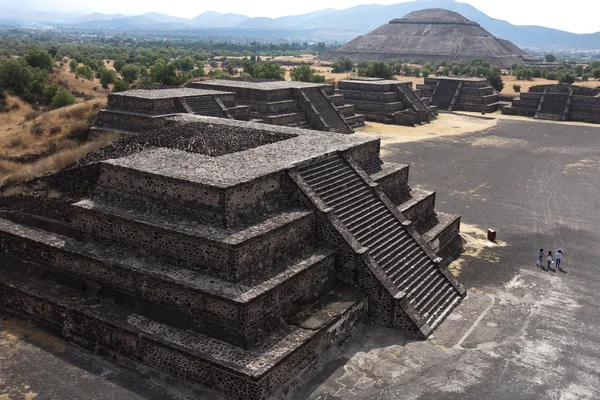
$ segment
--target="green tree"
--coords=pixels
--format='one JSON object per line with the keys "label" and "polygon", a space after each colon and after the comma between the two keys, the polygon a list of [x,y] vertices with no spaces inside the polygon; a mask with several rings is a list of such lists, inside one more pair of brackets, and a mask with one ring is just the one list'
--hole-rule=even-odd
{"label": "green tree", "polygon": [[560,83],[573,84],[575,81],[575,77],[571,71],[563,71],[558,77],[559,84]]}
{"label": "green tree", "polygon": [[442,71],[442,74],[445,76],[449,76],[449,75],[451,71],[450,67],[446,66],[445,66]]}
{"label": "green tree", "polygon": [[546,54],[545,57],[545,61],[548,62],[555,62],[557,57],[552,54]]}
{"label": "green tree", "polygon": [[593,70],[593,77],[596,79],[600,79],[600,68],[597,68]]}
{"label": "green tree", "polygon": [[100,83],[104,86],[113,83],[117,80],[116,75],[114,70],[112,70],[104,69],[101,74],[100,81]]}
{"label": "green tree", "polygon": [[195,64],[194,59],[188,56],[178,59],[179,63],[179,68],[183,71],[189,71],[193,69]]}
{"label": "green tree", "polygon": [[175,66],[171,63],[168,63],[161,59],[160,58],[150,69],[150,76],[153,82],[162,83],[160,84],[175,86],[180,83],[179,78],[177,75]]}
{"label": "green tree", "polygon": [[254,77],[268,79],[284,80],[285,76],[285,69],[281,68],[280,64],[271,62],[260,62],[262,63],[257,63],[254,69]]}
{"label": "green tree", "polygon": [[24,57],[28,65],[35,68],[45,69],[51,72],[55,64],[53,59],[51,55],[47,52],[37,48],[32,48],[34,49],[30,49]]}
{"label": "green tree", "polygon": [[121,68],[120,73],[123,79],[124,80],[128,82],[132,82],[137,80],[139,76],[140,72],[140,68],[136,65],[132,64],[127,64],[122,67]]}
{"label": "green tree", "polygon": [[129,84],[127,81],[121,80],[117,80],[114,84],[112,91],[113,93],[118,92],[126,91],[129,90]]}
{"label": "green tree", "polygon": [[348,57],[342,57],[336,62],[332,65],[332,72],[335,73],[340,73],[352,71],[354,67],[354,62]]}
{"label": "green tree", "polygon": [[85,65],[80,65],[76,70],[76,75],[83,77],[89,80],[93,80],[94,76],[94,72],[93,71],[90,67]]}
{"label": "green tree", "polygon": [[75,98],[71,93],[67,92],[64,88],[60,88],[52,99],[51,103],[53,108],[58,108],[73,104],[75,103]]}
{"label": "green tree", "polygon": [[421,70],[419,67],[415,67],[413,70],[413,75],[416,77],[420,77],[421,71]]}
{"label": "green tree", "polygon": [[312,75],[316,72],[312,69],[311,69],[309,65],[302,65],[292,69],[290,73],[291,78],[293,81],[310,82],[311,82]]}
{"label": "green tree", "polygon": [[75,72],[79,64],[77,61],[73,59],[69,64],[69,65],[71,72]]}
{"label": "green tree", "polygon": [[113,64],[114,67],[117,72],[120,72],[122,67],[123,67],[128,64],[127,63],[128,60],[125,58],[118,58]]}
{"label": "green tree", "polygon": [[514,84],[513,86],[513,90],[518,93],[519,92],[521,91],[521,86],[517,84]]}
{"label": "green tree", "polygon": [[492,68],[490,68],[486,77],[491,86],[499,92],[503,91],[504,85],[500,69],[496,67]]}

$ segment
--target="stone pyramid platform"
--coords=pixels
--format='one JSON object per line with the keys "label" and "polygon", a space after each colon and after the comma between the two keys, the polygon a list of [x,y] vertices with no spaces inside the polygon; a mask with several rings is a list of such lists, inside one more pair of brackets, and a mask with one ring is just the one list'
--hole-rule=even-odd
{"label": "stone pyramid platform", "polygon": [[528,92],[521,93],[519,97],[514,99],[510,105],[502,109],[502,113],[508,115],[518,115],[532,117],[539,119],[562,121],[577,121],[595,123],[600,123],[600,89],[588,88],[565,84],[557,84],[555,85],[542,85],[532,86]]}
{"label": "stone pyramid platform", "polygon": [[353,132],[352,128],[364,125],[365,116],[361,114],[356,114],[354,105],[350,102],[345,102],[344,97],[338,94],[334,95],[332,85],[291,81],[257,81],[231,80],[221,80],[217,79],[193,82],[187,86],[194,88],[232,92],[236,93],[238,103],[249,107],[253,122],[261,122],[270,124],[304,128],[348,134]]}
{"label": "stone pyramid platform", "polygon": [[435,193],[408,187],[408,165],[383,164],[379,158],[379,140],[367,137],[272,126],[210,117],[181,116],[165,120],[165,128],[145,135],[127,137],[56,174],[19,186],[19,195],[9,186],[0,195],[0,307],[48,325],[75,343],[124,363],[139,362],[190,385],[197,385],[231,399],[267,399],[315,364],[324,352],[350,335],[354,327],[367,319],[426,338],[460,302],[467,292],[450,274],[443,259],[435,253],[457,236],[460,217],[434,212]]}
{"label": "stone pyramid platform", "polygon": [[248,107],[237,106],[235,102],[235,93],[212,90],[205,90],[182,88],[146,90],[141,89],[109,94],[107,108],[100,112],[94,129],[100,131],[116,131],[124,133],[136,134],[159,128],[164,124],[164,120],[177,114],[183,113],[232,119],[248,119]]}
{"label": "stone pyramid platform", "polygon": [[357,111],[365,115],[366,119],[373,121],[399,125],[412,126],[427,123],[436,118],[437,108],[423,101],[413,90],[411,82],[400,82],[393,80],[386,80],[378,78],[358,78],[349,80],[343,80],[339,82],[335,93],[342,96],[354,106]]}
{"label": "stone pyramid platform", "polygon": [[505,104],[499,101],[499,95],[493,87],[491,87],[486,79],[479,78],[451,77],[429,77],[424,79],[424,84],[417,85],[417,94],[427,102],[436,106],[438,110],[455,111],[494,112]]}

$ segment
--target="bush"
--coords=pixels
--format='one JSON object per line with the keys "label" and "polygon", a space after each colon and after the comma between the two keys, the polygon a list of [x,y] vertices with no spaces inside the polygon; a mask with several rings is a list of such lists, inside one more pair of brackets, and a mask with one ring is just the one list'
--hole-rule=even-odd
{"label": "bush", "polygon": [[28,65],[34,68],[38,68],[47,70],[51,72],[55,64],[53,58],[49,53],[39,49],[30,49],[24,57]]}
{"label": "bush", "polygon": [[545,61],[548,62],[554,62],[556,61],[556,57],[552,54],[546,54],[545,57]]}
{"label": "bush", "polygon": [[254,77],[268,79],[285,80],[285,69],[281,68],[280,64],[271,62],[263,62],[255,64],[257,65],[254,68]]}
{"label": "bush", "polygon": [[354,67],[354,63],[350,58],[346,57],[342,57],[336,62],[332,65],[332,72],[335,73],[340,73],[352,71]]}
{"label": "bush", "polygon": [[376,77],[381,78],[388,79],[392,78],[393,74],[392,68],[384,62],[378,61],[364,61],[359,64],[359,75],[367,77]]}
{"label": "bush", "polygon": [[492,67],[488,72],[486,76],[487,79],[491,86],[499,92],[503,91],[504,85],[501,74],[501,70],[496,67]]}
{"label": "bush", "polygon": [[113,93],[125,91],[129,90],[129,83],[125,81],[121,80],[117,80],[114,84],[112,91]]}
{"label": "bush", "polygon": [[518,93],[521,91],[521,86],[517,84],[514,84],[513,86],[513,90]]}
{"label": "bush", "polygon": [[75,103],[75,98],[72,94],[68,92],[63,88],[62,88],[57,91],[56,95],[52,98],[52,102],[51,103],[54,108],[58,108],[73,104]]}
{"label": "bush", "polygon": [[84,78],[89,80],[93,80],[94,78],[94,73],[92,69],[88,66],[84,65],[77,67],[76,71],[76,75]]}
{"label": "bush", "polygon": [[549,80],[557,80],[557,76],[556,72],[552,71],[548,71],[545,78]]}
{"label": "bush", "polygon": [[575,76],[569,71],[565,71],[560,74],[558,78],[559,83],[573,84],[575,81]]}
{"label": "bush", "polygon": [[112,70],[104,69],[101,73],[100,81],[103,86],[106,85],[110,84],[115,82],[117,78],[116,77],[115,72]]}
{"label": "bush", "polygon": [[139,67],[133,64],[128,64],[121,67],[120,72],[123,79],[129,82],[132,82],[138,79],[140,71]]}

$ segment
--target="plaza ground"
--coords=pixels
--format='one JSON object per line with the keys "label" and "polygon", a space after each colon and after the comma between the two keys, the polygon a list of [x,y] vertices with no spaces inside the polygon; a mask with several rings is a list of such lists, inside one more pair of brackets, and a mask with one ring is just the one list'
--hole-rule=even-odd
{"label": "plaza ground", "polygon": [[[410,164],[410,184],[438,192],[436,210],[461,214],[465,251],[450,267],[470,294],[427,341],[418,340],[391,329],[371,325],[360,330],[316,376],[287,395],[295,399],[328,400],[359,399],[600,399],[600,332],[598,244],[600,240],[600,125],[540,122],[529,119],[441,114],[437,121],[417,128],[395,127],[373,124],[362,130],[369,135],[381,135],[384,161]],[[7,315],[0,322],[0,399],[186,399],[184,392],[165,388],[159,377],[146,378],[84,351],[20,319]],[[566,273],[543,270],[534,264],[540,247],[549,250],[563,249]],[[489,228],[497,230],[497,243],[487,242],[484,232]]]}

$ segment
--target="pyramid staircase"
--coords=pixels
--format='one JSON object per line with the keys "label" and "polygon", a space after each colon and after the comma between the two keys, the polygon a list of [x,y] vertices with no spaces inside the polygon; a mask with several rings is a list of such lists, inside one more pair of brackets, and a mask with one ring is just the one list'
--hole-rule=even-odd
{"label": "pyramid staircase", "polygon": [[435,114],[429,106],[410,88],[406,85],[396,85],[396,90],[400,92],[403,97],[405,102],[409,104],[413,109],[421,114],[423,121],[430,122],[436,118]]}
{"label": "pyramid staircase", "polygon": [[212,96],[195,96],[193,97],[185,97],[181,98],[182,104],[188,113],[198,115],[233,119],[228,114],[222,103],[216,98]]}
{"label": "pyramid staircase", "polygon": [[[380,192],[366,174],[349,158],[336,154],[300,168],[291,176],[319,209],[338,222],[338,230],[355,244],[356,252],[366,255],[373,275],[378,276],[380,281],[387,290],[394,307],[402,309],[414,325],[415,330],[427,337],[459,303],[465,294],[465,290],[450,274],[440,258],[436,257],[430,249],[384,194]],[[399,312],[386,323],[393,326],[406,325],[406,320],[394,321]],[[375,314],[380,312],[375,305],[370,305],[370,311]]]}
{"label": "pyramid staircase", "polygon": [[327,94],[320,88],[316,87],[314,88],[310,88],[302,89],[302,91],[313,105],[329,128],[329,131],[340,133],[349,134],[353,133],[353,131],[339,111],[334,105]]}

